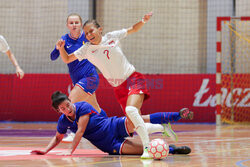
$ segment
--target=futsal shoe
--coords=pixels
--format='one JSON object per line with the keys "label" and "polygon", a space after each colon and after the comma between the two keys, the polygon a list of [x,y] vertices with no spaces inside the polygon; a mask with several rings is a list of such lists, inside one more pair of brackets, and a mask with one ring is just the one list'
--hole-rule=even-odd
{"label": "futsal shoe", "polygon": [[71,132],[71,133],[68,134],[67,137],[63,138],[62,143],[72,143],[75,136],[75,134]]}
{"label": "futsal shoe", "polygon": [[193,118],[193,112],[191,111],[187,108],[184,108],[180,110],[179,113],[181,117],[181,118],[189,120],[192,120]]}
{"label": "futsal shoe", "polygon": [[143,167],[147,167],[152,164],[152,162],[155,160],[151,159],[141,159],[140,161],[142,162],[143,166]]}
{"label": "futsal shoe", "polygon": [[148,147],[144,148],[144,151],[142,155],[141,154],[141,159],[152,159],[153,157],[149,155],[147,148]]}
{"label": "futsal shoe", "polygon": [[164,130],[164,132],[162,132],[164,137],[165,136],[172,138],[170,139],[173,140],[173,141],[176,142],[178,141],[178,137],[174,131],[172,130],[171,125],[170,123],[166,124],[163,124]]}
{"label": "futsal shoe", "polygon": [[168,146],[173,148],[173,153],[171,154],[189,154],[191,152],[191,148],[190,148],[187,146],[181,146],[179,147],[172,144],[171,144]]}

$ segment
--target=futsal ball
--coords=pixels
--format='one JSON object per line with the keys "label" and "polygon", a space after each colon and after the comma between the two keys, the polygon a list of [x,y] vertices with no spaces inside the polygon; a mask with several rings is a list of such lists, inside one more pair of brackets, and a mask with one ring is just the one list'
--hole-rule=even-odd
{"label": "futsal ball", "polygon": [[163,159],[167,157],[169,152],[169,146],[164,140],[160,139],[153,139],[149,144],[148,151],[150,156],[151,156],[155,159],[159,159],[157,160]]}

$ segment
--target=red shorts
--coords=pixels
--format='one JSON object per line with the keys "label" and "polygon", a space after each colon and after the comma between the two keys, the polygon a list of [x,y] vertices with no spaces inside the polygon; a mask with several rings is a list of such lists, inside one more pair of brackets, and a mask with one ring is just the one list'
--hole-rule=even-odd
{"label": "red shorts", "polygon": [[145,95],[144,100],[148,99],[150,96],[149,91],[148,91],[145,78],[143,74],[136,72],[134,72],[129,78],[120,85],[118,87],[114,87],[114,89],[115,95],[117,99],[123,110],[123,111],[125,115],[125,109],[127,101],[129,95],[136,94],[143,94]]}

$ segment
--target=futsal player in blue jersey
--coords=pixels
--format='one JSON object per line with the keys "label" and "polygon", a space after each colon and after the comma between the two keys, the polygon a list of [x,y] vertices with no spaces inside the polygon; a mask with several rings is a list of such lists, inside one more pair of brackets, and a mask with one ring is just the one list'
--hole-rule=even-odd
{"label": "futsal player in blue jersey", "polygon": [[[62,141],[63,137],[66,132],[68,128],[75,133],[75,136],[71,146],[66,152],[62,153],[62,155],[72,155],[79,143],[82,137],[86,138],[88,140],[99,149],[112,155],[141,155],[143,152],[143,147],[142,143],[135,142],[135,140],[127,139],[125,138],[132,135],[134,131],[133,124],[128,122],[126,117],[112,117],[108,118],[103,116],[96,111],[91,105],[86,102],[71,103],[68,97],[64,94],[58,91],[53,93],[52,98],[51,96],[53,109],[63,114],[59,117],[56,134],[53,138],[45,150],[34,150],[30,153],[42,155],[46,154],[55,147]],[[172,120],[178,120],[182,118],[192,119],[194,113],[186,109],[179,113],[169,114],[167,118],[165,114],[159,113],[160,114],[155,113],[152,119],[151,115],[143,116],[144,121],[147,122],[149,118],[154,120],[157,124],[151,124],[151,130],[158,129],[157,131],[164,131],[164,127],[159,124],[158,123],[167,123]],[[188,154],[192,151],[189,147],[185,146],[177,147],[174,145],[169,145],[169,153],[176,154]]]}
{"label": "futsal player in blue jersey", "polygon": [[[97,89],[99,82],[99,77],[97,72],[95,66],[86,59],[82,61],[77,60],[67,63],[69,73],[74,86],[69,95],[69,98],[73,104],[74,102],[85,101],[92,105],[100,114],[106,115],[106,113],[100,108],[96,98],[95,91]],[[65,41],[65,49],[68,54],[72,53],[78,49],[87,42],[84,32],[82,30],[82,19],[80,15],[75,13],[71,13],[67,18],[67,27],[70,32],[60,38]],[[51,60],[56,60],[60,55],[59,49],[55,48],[51,53]],[[72,132],[69,136],[62,141],[66,142],[72,142],[74,135]]]}

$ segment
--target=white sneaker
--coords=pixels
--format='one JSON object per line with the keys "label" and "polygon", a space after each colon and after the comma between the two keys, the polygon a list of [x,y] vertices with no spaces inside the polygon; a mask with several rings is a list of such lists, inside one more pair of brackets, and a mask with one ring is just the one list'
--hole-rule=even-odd
{"label": "white sneaker", "polygon": [[141,154],[141,159],[151,159],[154,158],[150,156],[148,152],[147,148],[144,148],[144,151],[142,155]]}
{"label": "white sneaker", "polygon": [[163,124],[164,128],[164,130],[163,135],[166,136],[170,137],[172,141],[173,140],[175,142],[179,141],[178,140],[178,137],[174,131],[172,129],[170,123],[166,124]]}
{"label": "white sneaker", "polygon": [[72,143],[75,136],[76,135],[72,132],[68,134],[67,137],[63,138],[62,143]]}
{"label": "white sneaker", "polygon": [[154,160],[152,159],[143,159],[139,160],[143,163],[143,167],[147,167],[151,166],[151,165]]}

